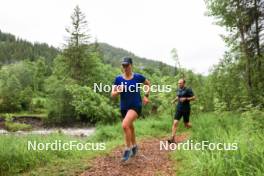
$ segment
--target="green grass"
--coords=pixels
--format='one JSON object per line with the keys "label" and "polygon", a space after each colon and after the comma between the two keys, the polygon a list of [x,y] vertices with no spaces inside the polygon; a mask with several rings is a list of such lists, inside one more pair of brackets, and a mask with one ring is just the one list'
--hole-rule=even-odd
{"label": "green grass", "polygon": [[13,132],[21,130],[22,131],[28,131],[32,129],[32,126],[29,124],[18,123],[12,122],[5,122],[5,126],[6,130]]}
{"label": "green grass", "polygon": [[[91,136],[87,138],[83,138],[71,137],[60,134],[53,134],[45,136],[36,135],[22,136],[16,136],[12,135],[4,136],[0,136],[0,175],[14,175],[18,174],[31,175],[75,175],[90,167],[88,160],[92,158],[92,157],[108,153],[109,151],[118,146],[123,144],[123,133],[120,122],[114,125],[106,125],[98,126],[96,132]],[[27,141],[34,141],[46,143],[49,142],[53,142],[60,139],[63,143],[72,140],[76,140],[81,143],[94,142],[92,143],[102,142],[106,143],[106,151],[80,151],[76,150],[64,151],[53,151],[49,150],[35,151],[27,151]],[[162,115],[156,115],[151,118],[137,120],[135,124],[136,133],[139,139],[151,137],[155,136],[155,137],[167,135],[170,131],[172,121],[170,116],[165,113]]]}
{"label": "green grass", "polygon": [[[191,130],[191,135],[190,139],[196,142],[205,141],[205,140],[216,143],[220,142],[227,143],[238,142],[238,150],[232,151],[202,150],[197,151],[193,150],[177,150],[171,153],[171,158],[176,161],[175,167],[177,170],[177,175],[183,176],[188,175],[205,175],[210,176],[219,175],[223,175],[227,176],[232,175],[263,175],[264,171],[264,162],[263,133],[262,122],[264,117],[262,113],[251,113],[246,113],[242,116],[236,113],[225,113],[221,114],[205,113],[192,117],[193,128]],[[53,134],[45,136],[34,135],[24,136],[16,136],[12,135],[4,136],[0,136],[0,175],[36,175],[40,176],[49,175],[77,175],[92,166],[88,162],[94,157],[107,154],[114,148],[123,144],[123,134],[121,124],[118,123],[114,125],[105,125],[97,126],[96,132],[91,136],[87,138],[83,138],[71,137],[60,134]],[[169,112],[165,112],[161,115],[156,115],[150,118],[137,120],[135,124],[136,133],[139,140],[153,137],[170,136],[172,119]],[[53,142],[58,139],[64,142],[75,140],[82,143],[93,142],[105,142],[106,146],[106,151],[79,151],[75,150],[65,151],[66,150],[58,151],[39,151],[27,151],[27,142],[35,140],[41,142]],[[177,133],[181,133],[186,131],[181,122]]]}
{"label": "green grass", "polygon": [[[242,116],[240,114],[232,113],[225,113],[221,114],[204,114],[193,120],[194,129],[192,127],[192,134],[190,138],[194,143],[204,141],[209,141],[213,143],[237,143],[238,149],[236,150],[211,150],[207,149],[203,150],[178,150],[172,153],[171,158],[177,160],[176,164],[181,163],[176,167],[178,172],[177,175],[183,176],[191,175],[204,176],[202,175],[211,176],[237,176],[243,175],[248,176],[261,176],[264,172],[264,152],[263,143],[264,139],[263,134],[263,127],[262,129],[257,126],[259,123],[250,116],[250,113]],[[264,119],[263,112],[261,117],[258,119]]]}
{"label": "green grass", "polygon": [[0,117],[3,117],[5,119],[11,118],[15,116],[31,116],[36,117],[42,119],[46,119],[47,117],[47,112],[40,113],[36,113],[25,111],[20,111],[22,112],[12,113],[0,113]]}

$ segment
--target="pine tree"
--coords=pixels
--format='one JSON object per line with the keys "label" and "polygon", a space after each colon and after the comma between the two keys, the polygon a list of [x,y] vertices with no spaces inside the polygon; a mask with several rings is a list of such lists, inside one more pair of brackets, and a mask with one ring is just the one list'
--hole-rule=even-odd
{"label": "pine tree", "polygon": [[83,83],[85,78],[83,77],[86,73],[86,69],[93,69],[91,68],[86,68],[91,64],[89,58],[89,49],[88,51],[90,35],[88,34],[88,30],[86,18],[84,13],[82,13],[79,7],[80,6],[76,6],[72,15],[71,16],[71,27],[66,28],[67,33],[68,31],[69,37],[67,38],[67,42],[66,47],[63,53],[66,58],[67,63],[70,67],[70,74],[71,78],[75,79],[78,83],[82,84]]}

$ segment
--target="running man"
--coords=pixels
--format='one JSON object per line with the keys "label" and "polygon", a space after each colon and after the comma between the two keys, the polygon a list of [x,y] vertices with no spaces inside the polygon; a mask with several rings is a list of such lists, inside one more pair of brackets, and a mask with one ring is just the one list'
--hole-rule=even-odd
{"label": "running man", "polygon": [[124,151],[123,156],[121,161],[127,161],[131,157],[135,156],[137,152],[138,148],[135,137],[135,130],[133,124],[134,121],[140,116],[142,107],[142,101],[140,93],[140,89],[139,85],[142,83],[146,85],[144,90],[146,91],[143,100],[143,104],[145,105],[149,102],[148,97],[149,97],[150,83],[143,75],[137,73],[133,73],[132,58],[128,57],[124,57],[122,63],[122,68],[123,74],[116,77],[114,82],[114,86],[112,90],[111,96],[114,97],[118,96],[120,93],[120,107],[122,118],[122,126],[124,134],[125,139],[126,147]]}
{"label": "running man", "polygon": [[170,143],[175,143],[176,141],[175,137],[176,133],[176,131],[179,121],[183,115],[183,120],[186,128],[190,128],[191,126],[189,120],[191,108],[190,101],[195,100],[195,97],[191,88],[186,88],[185,85],[185,81],[184,79],[180,79],[178,82],[178,86],[179,88],[177,91],[177,95],[175,99],[171,101],[174,103],[177,101],[178,101],[178,103],[176,107],[176,112],[174,117],[174,121],[172,127],[172,136],[170,140],[167,141]]}

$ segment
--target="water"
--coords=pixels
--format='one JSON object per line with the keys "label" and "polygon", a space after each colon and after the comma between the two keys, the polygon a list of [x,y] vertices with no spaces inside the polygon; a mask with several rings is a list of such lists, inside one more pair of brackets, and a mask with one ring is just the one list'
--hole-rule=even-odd
{"label": "water", "polygon": [[91,128],[93,127],[89,128],[56,128],[44,129],[40,129],[29,131],[24,131],[8,132],[7,130],[1,129],[0,130],[0,134],[6,134],[25,135],[32,134],[43,135],[47,135],[51,133],[62,133],[66,135],[74,136],[78,136],[85,137],[89,136],[95,132],[95,128]]}

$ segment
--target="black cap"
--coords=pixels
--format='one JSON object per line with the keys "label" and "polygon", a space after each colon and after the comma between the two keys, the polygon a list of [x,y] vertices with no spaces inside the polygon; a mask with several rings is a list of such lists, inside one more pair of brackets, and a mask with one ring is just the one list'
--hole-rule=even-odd
{"label": "black cap", "polygon": [[122,63],[122,65],[126,65],[134,63],[132,61],[132,58],[128,57],[124,57]]}

